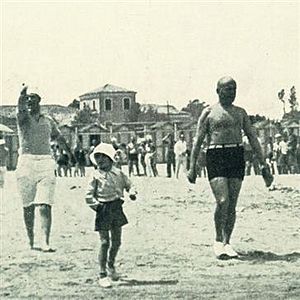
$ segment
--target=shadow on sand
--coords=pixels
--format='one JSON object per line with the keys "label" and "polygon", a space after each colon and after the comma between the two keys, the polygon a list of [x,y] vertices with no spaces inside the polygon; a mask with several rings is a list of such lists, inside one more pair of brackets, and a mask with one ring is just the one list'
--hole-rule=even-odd
{"label": "shadow on sand", "polygon": [[280,261],[293,262],[297,261],[300,257],[300,253],[298,252],[294,252],[287,254],[283,254],[279,255],[271,252],[267,252],[255,250],[254,251],[242,252],[239,253],[239,257],[237,258],[238,260],[247,261],[261,262],[274,261]]}
{"label": "shadow on sand", "polygon": [[145,280],[127,279],[122,279],[118,282],[118,286],[141,286],[160,285],[176,285],[178,282],[178,280]]}

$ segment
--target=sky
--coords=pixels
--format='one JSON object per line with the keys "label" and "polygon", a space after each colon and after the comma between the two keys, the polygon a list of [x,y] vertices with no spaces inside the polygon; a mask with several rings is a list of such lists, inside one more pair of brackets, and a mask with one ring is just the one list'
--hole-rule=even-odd
{"label": "sky", "polygon": [[74,98],[108,83],[136,91],[136,100],[140,103],[170,104],[180,109],[188,104],[188,100],[199,99],[209,104],[217,103],[216,82],[223,76],[232,76],[237,82],[237,96],[235,104],[244,107],[249,114],[265,115],[271,118],[278,118],[282,115],[283,107],[276,94],[284,87],[287,99],[291,87],[295,85],[300,99],[299,55],[300,51],[300,40],[299,1],[282,2],[270,1],[265,2],[217,1],[141,1],[79,2],[3,1],[1,5],[1,101],[3,105],[16,103],[23,82],[29,86],[29,91],[40,92],[44,104],[55,104],[68,105]]}

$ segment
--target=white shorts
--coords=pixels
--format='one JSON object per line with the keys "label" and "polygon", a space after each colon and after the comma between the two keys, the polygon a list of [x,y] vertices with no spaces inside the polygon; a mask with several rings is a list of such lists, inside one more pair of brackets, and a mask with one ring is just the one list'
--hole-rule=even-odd
{"label": "white shorts", "polygon": [[3,188],[5,180],[6,167],[4,166],[0,166],[0,188]]}
{"label": "white shorts", "polygon": [[18,189],[23,202],[23,206],[27,207],[33,204],[43,204],[54,205],[54,196],[56,180],[54,173],[55,162],[50,155],[38,155],[24,154],[19,156],[17,170],[16,172]]}

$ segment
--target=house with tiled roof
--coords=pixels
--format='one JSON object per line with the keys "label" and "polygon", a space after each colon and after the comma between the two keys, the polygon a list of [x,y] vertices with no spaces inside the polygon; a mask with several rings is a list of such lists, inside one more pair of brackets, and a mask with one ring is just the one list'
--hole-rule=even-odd
{"label": "house with tiled roof", "polygon": [[136,104],[136,93],[135,91],[116,86],[109,84],[104,85],[104,86],[85,93],[79,97],[80,101],[80,110],[87,106],[98,113],[100,122],[104,124],[106,122],[131,122],[136,121],[133,115],[133,111]]}

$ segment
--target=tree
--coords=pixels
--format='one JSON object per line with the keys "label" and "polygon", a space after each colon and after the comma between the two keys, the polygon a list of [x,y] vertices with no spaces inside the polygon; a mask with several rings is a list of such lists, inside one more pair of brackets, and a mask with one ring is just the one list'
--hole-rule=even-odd
{"label": "tree", "polygon": [[259,122],[265,121],[266,119],[266,117],[265,116],[261,116],[258,114],[254,115],[249,115],[250,120],[252,124]]}
{"label": "tree", "polygon": [[94,123],[99,121],[99,114],[96,112],[91,110],[89,106],[87,105],[85,105],[83,109],[77,111],[76,114],[72,123],[75,124],[79,125],[80,124],[89,124]]}
{"label": "tree", "polygon": [[182,108],[182,112],[183,111],[190,113],[194,121],[197,121],[203,110],[210,105],[205,104],[205,102],[200,102],[200,100],[198,99],[194,99],[193,101],[189,101],[188,105],[186,107]]}
{"label": "tree", "polygon": [[80,101],[76,99],[75,98],[72,102],[72,103],[69,104],[68,107],[78,109],[80,109]]}
{"label": "tree", "polygon": [[284,89],[280,89],[282,90],[278,93],[278,98],[283,104],[283,112],[285,116],[286,113],[285,104],[285,100],[283,98],[285,94],[285,93]]}
{"label": "tree", "polygon": [[288,100],[290,104],[291,111],[293,114],[296,110],[297,111],[298,104],[296,96],[296,90],[294,85],[290,90],[290,96]]}

